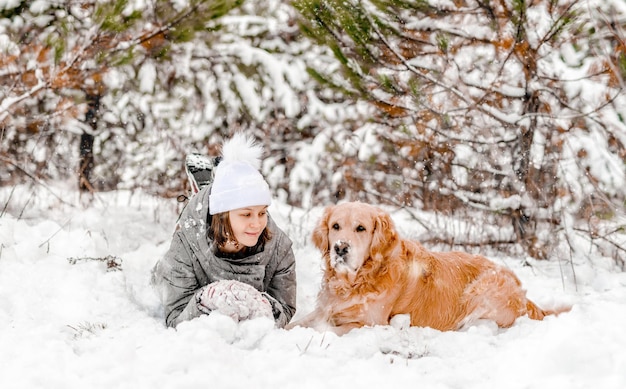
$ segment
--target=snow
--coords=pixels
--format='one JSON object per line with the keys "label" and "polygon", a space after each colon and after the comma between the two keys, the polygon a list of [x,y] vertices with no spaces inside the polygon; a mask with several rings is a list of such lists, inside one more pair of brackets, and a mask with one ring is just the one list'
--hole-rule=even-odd
{"label": "snow", "polygon": [[[416,386],[423,388],[626,388],[626,274],[615,270],[612,259],[576,257],[571,265],[566,257],[542,261],[502,256],[491,258],[512,268],[519,275],[533,300],[547,308],[572,303],[572,311],[540,322],[521,317],[510,329],[499,329],[487,321],[459,332],[441,332],[433,329],[407,327],[405,316],[395,317],[392,325],[354,330],[343,337],[302,328],[289,331],[274,328],[273,321],[263,318],[237,323],[225,316],[214,314],[181,324],[177,329],[165,328],[161,308],[149,281],[151,267],[167,249],[180,204],[138,192],[98,193],[89,207],[81,206],[88,201],[60,185],[56,187],[0,187],[0,344],[0,388],[106,388],[203,387],[222,388],[349,387],[368,388]],[[272,215],[292,238],[298,266],[298,316],[312,310],[321,277],[320,256],[308,239],[322,208],[303,210],[276,202],[269,208]],[[400,231],[416,231],[415,223],[398,211],[392,214]]]}
{"label": "snow", "polygon": [[0,0],[0,9],[5,10],[12,9],[18,7],[20,4],[20,0]]}
{"label": "snow", "polygon": [[142,66],[139,71],[138,78],[140,81],[139,85],[139,89],[141,92],[150,93],[154,92],[154,87],[157,76],[157,70],[153,63],[147,63]]}

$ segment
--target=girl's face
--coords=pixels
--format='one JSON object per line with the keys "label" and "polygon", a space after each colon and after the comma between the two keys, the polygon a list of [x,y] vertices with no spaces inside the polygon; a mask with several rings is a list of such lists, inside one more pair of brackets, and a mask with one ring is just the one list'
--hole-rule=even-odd
{"label": "girl's face", "polygon": [[260,206],[253,206],[241,208],[229,211],[229,218],[232,230],[235,236],[236,241],[241,245],[252,247],[256,245],[261,234],[266,227],[268,222],[267,207],[265,204]]}

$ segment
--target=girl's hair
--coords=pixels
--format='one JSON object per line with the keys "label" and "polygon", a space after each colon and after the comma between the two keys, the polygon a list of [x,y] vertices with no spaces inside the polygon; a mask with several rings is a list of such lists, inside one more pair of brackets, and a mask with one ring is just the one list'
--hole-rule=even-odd
{"label": "girl's hair", "polygon": [[[229,217],[229,212],[227,211],[210,216],[210,226],[208,230],[208,238],[214,241],[217,247],[221,247],[230,240],[234,239],[234,233],[232,230]],[[261,234],[255,247],[264,247],[265,243],[271,239],[272,235],[267,225]]]}

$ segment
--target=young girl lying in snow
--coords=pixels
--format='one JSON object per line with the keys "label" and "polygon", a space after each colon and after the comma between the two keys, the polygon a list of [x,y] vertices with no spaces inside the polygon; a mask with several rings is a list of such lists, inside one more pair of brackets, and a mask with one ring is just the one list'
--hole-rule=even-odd
{"label": "young girl lying in snow", "polygon": [[259,171],[263,149],[251,138],[239,133],[223,144],[221,160],[216,160],[214,179],[211,183],[213,160],[194,168],[194,160],[188,158],[187,167],[193,191],[198,193],[191,198],[181,215],[169,249],[153,270],[153,282],[159,291],[164,308],[166,325],[174,328],[181,322],[216,311],[229,316],[238,321],[260,317],[273,318],[279,327],[284,327],[295,313],[296,295],[295,261],[291,241],[269,216],[267,209],[271,202],[271,194],[268,185]]}

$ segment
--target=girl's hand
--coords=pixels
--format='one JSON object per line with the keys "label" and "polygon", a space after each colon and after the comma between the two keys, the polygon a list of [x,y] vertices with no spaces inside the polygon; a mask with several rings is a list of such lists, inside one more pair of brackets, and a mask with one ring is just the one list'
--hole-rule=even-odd
{"label": "girl's hand", "polygon": [[205,313],[209,313],[213,311],[217,311],[232,318],[236,321],[251,319],[261,317],[265,317],[273,319],[272,306],[266,297],[256,289],[250,285],[234,280],[221,280],[208,285],[203,289],[199,291],[197,298],[198,304],[198,308]]}

